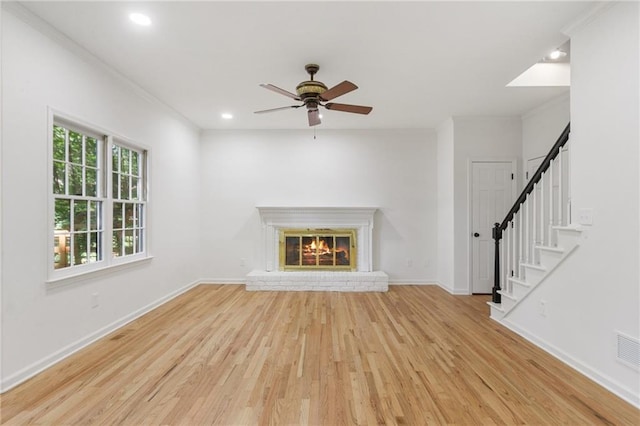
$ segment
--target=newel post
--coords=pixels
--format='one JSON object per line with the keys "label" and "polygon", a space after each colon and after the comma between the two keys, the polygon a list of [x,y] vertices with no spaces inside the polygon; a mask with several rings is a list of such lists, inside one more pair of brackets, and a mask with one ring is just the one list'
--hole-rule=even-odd
{"label": "newel post", "polygon": [[492,291],[492,303],[501,303],[501,294],[497,292],[501,289],[500,284],[500,251],[499,246],[502,235],[502,230],[499,223],[495,223],[492,234],[495,244],[494,274],[494,285]]}

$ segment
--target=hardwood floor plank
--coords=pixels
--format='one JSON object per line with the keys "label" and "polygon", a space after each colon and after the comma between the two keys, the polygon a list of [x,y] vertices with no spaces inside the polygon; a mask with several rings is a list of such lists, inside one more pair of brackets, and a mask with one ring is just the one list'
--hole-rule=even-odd
{"label": "hardwood floor plank", "polygon": [[97,342],[1,396],[1,424],[75,424],[170,425],[239,424],[279,425],[448,424],[640,424],[640,411],[488,318],[487,296],[452,296],[435,286],[391,286],[389,293],[248,292],[238,285],[201,285]]}

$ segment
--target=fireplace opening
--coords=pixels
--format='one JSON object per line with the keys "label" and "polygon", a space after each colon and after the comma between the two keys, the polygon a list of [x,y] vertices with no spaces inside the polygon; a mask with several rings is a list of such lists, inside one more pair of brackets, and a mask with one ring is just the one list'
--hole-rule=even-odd
{"label": "fireplace opening", "polygon": [[321,269],[332,270],[356,270],[356,229],[287,229],[280,231],[280,248],[279,261],[281,270]]}

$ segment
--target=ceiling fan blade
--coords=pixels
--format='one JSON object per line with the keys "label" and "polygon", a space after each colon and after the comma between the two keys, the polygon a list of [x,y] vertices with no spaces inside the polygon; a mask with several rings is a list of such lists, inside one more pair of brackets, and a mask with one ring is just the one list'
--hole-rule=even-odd
{"label": "ceiling fan blade", "polygon": [[319,96],[323,101],[328,101],[337,97],[345,94],[354,90],[359,87],[354,84],[346,80],[329,89]]}
{"label": "ceiling fan blade", "polygon": [[361,114],[368,114],[372,111],[372,107],[368,106],[352,105],[348,104],[334,103],[328,103],[324,105],[326,109],[333,110]]}
{"label": "ceiling fan blade", "polygon": [[281,110],[291,109],[294,108],[298,108],[304,105],[291,105],[293,106],[288,106],[275,108],[257,111],[253,112],[256,114],[259,114],[273,112]]}
{"label": "ceiling fan blade", "polygon": [[260,84],[260,86],[267,89],[286,96],[291,98],[295,100],[302,100],[298,96],[286,90],[280,88],[271,84]]}
{"label": "ceiling fan blade", "polygon": [[313,110],[308,110],[308,116],[309,126],[314,126],[322,123],[321,122],[319,115],[319,110],[317,109],[311,109]]}

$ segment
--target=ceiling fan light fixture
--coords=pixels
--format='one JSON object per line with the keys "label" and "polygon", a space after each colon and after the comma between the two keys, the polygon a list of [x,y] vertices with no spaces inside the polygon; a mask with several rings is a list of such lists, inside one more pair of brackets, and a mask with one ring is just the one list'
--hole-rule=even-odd
{"label": "ceiling fan light fixture", "polygon": [[313,96],[320,95],[327,91],[327,87],[323,83],[319,81],[305,81],[301,83],[296,87],[296,92],[300,98],[304,99],[304,97],[311,95]]}

